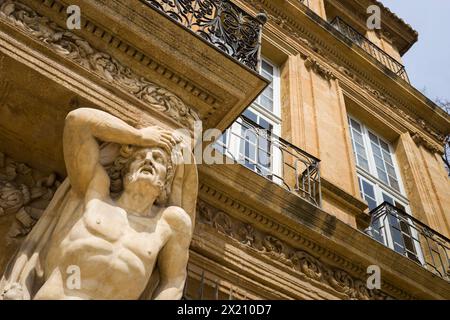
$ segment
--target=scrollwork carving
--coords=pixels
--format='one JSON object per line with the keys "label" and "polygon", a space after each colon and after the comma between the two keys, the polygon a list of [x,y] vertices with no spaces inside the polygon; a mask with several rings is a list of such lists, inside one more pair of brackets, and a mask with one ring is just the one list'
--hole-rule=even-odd
{"label": "scrollwork carving", "polygon": [[378,290],[369,290],[363,281],[353,277],[345,271],[327,265],[306,251],[302,251],[292,247],[283,241],[273,236],[259,230],[248,224],[231,217],[227,214],[214,208],[203,201],[199,201],[197,205],[197,210],[199,213],[199,222],[209,226],[228,236],[239,244],[255,250],[277,261],[281,262],[287,266],[313,280],[322,282],[337,292],[345,295],[349,299],[387,299],[391,297]]}
{"label": "scrollwork carving", "polygon": [[213,226],[220,232],[226,235],[233,236],[233,228],[231,220],[228,215],[227,215],[223,212],[219,212],[214,215],[213,222]]}
{"label": "scrollwork carving", "polygon": [[293,263],[295,269],[300,271],[309,277],[316,280],[322,280],[323,276],[323,268],[321,263],[315,258],[309,254],[305,252],[301,251],[297,251],[292,255],[291,259]]}

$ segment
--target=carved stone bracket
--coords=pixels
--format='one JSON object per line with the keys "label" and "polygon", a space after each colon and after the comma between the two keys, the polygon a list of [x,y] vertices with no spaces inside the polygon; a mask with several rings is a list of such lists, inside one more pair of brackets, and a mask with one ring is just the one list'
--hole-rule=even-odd
{"label": "carved stone bracket", "polygon": [[278,238],[256,229],[252,225],[243,222],[231,217],[226,213],[215,208],[200,200],[197,206],[197,214],[199,222],[209,226],[224,235],[243,245],[282,263],[305,276],[309,279],[321,282],[339,293],[344,294],[350,299],[393,299],[379,290],[368,290],[365,282],[359,279],[353,277],[343,270],[332,267],[324,263],[314,256],[304,251],[294,248]]}
{"label": "carved stone bracket", "polygon": [[336,77],[333,72],[313,58],[311,57],[307,57],[304,63],[305,63],[305,67],[309,70],[313,70],[315,72],[320,76],[326,80],[329,81],[336,79]]}
{"label": "carved stone bracket", "polygon": [[142,101],[149,104],[152,108],[167,115],[182,125],[188,128],[193,128],[195,121],[199,120],[199,117],[195,111],[189,107],[185,105],[183,101],[174,94],[138,75],[105,52],[98,51],[85,40],[71,32],[59,27],[56,23],[52,22],[48,18],[41,16],[32,9],[25,5],[15,0],[0,0],[0,19],[5,19],[27,32],[57,53],[70,59],[109,82],[113,83]]}
{"label": "carved stone bracket", "polygon": [[423,136],[418,133],[414,133],[412,136],[413,141],[418,145],[424,147],[430,151],[434,154],[435,153],[442,154],[442,150],[436,147],[432,144],[427,141],[427,140],[423,138]]}
{"label": "carved stone bracket", "polygon": [[46,176],[22,163],[17,162],[0,152],[0,216],[15,215],[15,221],[11,226],[7,235],[11,239],[18,239],[27,235],[40,217],[52,198],[59,184],[55,174],[51,174]]}

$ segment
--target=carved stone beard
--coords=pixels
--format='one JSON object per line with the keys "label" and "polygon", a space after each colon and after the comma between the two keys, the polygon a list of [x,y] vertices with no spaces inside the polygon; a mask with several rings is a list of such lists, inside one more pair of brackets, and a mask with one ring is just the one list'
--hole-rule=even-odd
{"label": "carved stone beard", "polygon": [[135,193],[141,195],[146,195],[150,198],[158,199],[161,195],[163,193],[164,185],[159,176],[155,174],[147,174],[142,172],[142,168],[128,173],[124,176],[123,180],[124,192]]}
{"label": "carved stone beard", "polygon": [[165,205],[169,196],[172,182],[174,169],[171,161],[168,159],[165,165],[151,161],[136,160],[134,157],[129,162],[127,166],[128,170],[123,176],[123,192],[126,192],[133,197],[133,193],[142,200],[148,197],[150,199],[154,199],[158,205]]}

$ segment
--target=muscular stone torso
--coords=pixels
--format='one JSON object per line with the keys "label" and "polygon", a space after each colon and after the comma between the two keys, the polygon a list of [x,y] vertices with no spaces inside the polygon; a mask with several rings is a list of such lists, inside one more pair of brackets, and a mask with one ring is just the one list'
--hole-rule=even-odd
{"label": "muscular stone torso", "polygon": [[158,253],[164,245],[170,235],[170,227],[162,216],[164,216],[164,211],[156,212],[153,218],[133,216],[129,214],[123,209],[105,201],[94,199],[87,204],[81,217],[73,225],[68,233],[59,243],[51,248],[49,254],[52,261],[58,261],[58,265],[53,266],[52,269],[59,268],[64,282],[67,277],[66,271],[69,266],[74,265],[79,267],[81,272],[81,288],[73,293],[79,296],[93,296],[105,299],[137,299],[145,287],[153,271]]}

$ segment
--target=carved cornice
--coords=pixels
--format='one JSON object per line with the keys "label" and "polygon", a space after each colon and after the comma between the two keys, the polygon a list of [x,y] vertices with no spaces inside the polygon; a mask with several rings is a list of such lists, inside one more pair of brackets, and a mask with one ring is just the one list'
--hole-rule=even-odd
{"label": "carved cornice", "polygon": [[75,62],[108,82],[113,84],[147,104],[152,108],[167,115],[183,126],[190,128],[194,128],[194,122],[199,119],[197,113],[174,94],[138,75],[108,54],[95,49],[87,41],[71,32],[59,27],[57,24],[42,16],[29,7],[15,0],[0,0],[0,18],[25,31],[57,53]]}
{"label": "carved cornice", "polygon": [[[209,199],[213,199],[219,203],[222,210],[226,207],[227,212],[234,212],[233,216],[240,216],[244,217],[248,220],[253,221],[252,225],[259,225],[270,231],[262,234],[276,238],[275,235],[281,235],[292,240],[298,247],[308,251],[307,253],[313,257],[322,257],[322,260],[328,261],[327,267],[331,270],[346,270],[346,274],[351,278],[353,282],[366,277],[366,270],[355,264],[349,260],[309,239],[303,235],[283,225],[259,212],[253,210],[236,199],[232,199],[225,194],[204,182],[200,184],[199,190],[200,198],[206,200],[205,195]],[[250,228],[241,222],[239,222],[239,228],[234,228],[233,220],[229,214],[222,213],[216,216],[211,213],[198,211],[199,215],[205,215],[205,219],[210,219],[213,226],[219,231],[229,236],[241,234],[236,240],[247,244],[249,240],[245,234],[244,230]],[[414,297],[386,281],[382,281],[382,287],[384,292],[389,295],[398,299],[413,299]],[[284,255],[280,253],[276,256],[277,260],[285,262],[289,266],[295,269],[293,262],[288,261],[289,254],[293,255],[298,249],[286,244],[287,251],[283,251]],[[353,299],[356,289],[347,288],[349,297]],[[329,282],[323,278],[324,282],[329,284]],[[266,253],[273,256],[274,253]],[[209,214],[212,218],[207,218]],[[325,264],[321,260],[320,264]],[[330,267],[332,263],[335,267]],[[284,246],[286,242],[282,242]]]}
{"label": "carved cornice", "polygon": [[203,201],[199,201],[197,209],[197,214],[200,223],[210,226],[220,233],[226,235],[234,241],[255,251],[259,254],[263,254],[288,266],[308,279],[320,282],[326,285],[328,288],[346,296],[350,299],[361,299],[365,300],[374,299],[378,300],[383,299],[393,299],[378,290],[368,290],[365,282],[360,279],[353,277],[343,270],[332,267],[320,261],[321,260],[305,251],[299,250],[289,245],[285,242],[248,224],[231,217],[224,212],[214,208]]}
{"label": "carved cornice", "polygon": [[[416,116],[414,116],[406,112],[391,101],[387,96],[387,95],[380,91],[375,89],[360,78],[354,73],[345,67],[339,66],[336,64],[332,63],[342,74],[348,77],[362,89],[384,105],[387,106],[403,119],[415,124],[415,126],[420,128],[434,138],[434,139],[439,141],[443,144],[445,139],[444,135],[439,133],[433,129],[422,119]],[[443,147],[433,142],[428,138],[421,133],[410,130],[411,134],[420,136],[425,143],[423,144],[432,152],[443,153]]]}
{"label": "carved cornice", "polygon": [[[414,111],[410,109],[409,104],[401,101],[399,97],[389,93],[380,83],[376,83],[371,75],[363,71],[336,49],[331,46],[309,30],[289,17],[279,9],[277,4],[266,0],[242,0],[252,5],[256,12],[263,10],[267,13],[269,23],[276,25],[294,39],[301,45],[307,48],[310,52],[303,52],[301,53],[308,56],[313,53],[320,55],[326,60],[330,67],[326,68],[338,78],[343,75],[349,78],[361,88],[386,105],[390,108],[400,117],[405,119],[424,131],[440,143],[444,141],[445,135],[434,128],[423,119],[416,115]],[[442,153],[442,148],[435,142],[432,150],[438,149]],[[416,133],[414,129],[409,129],[412,134]],[[425,141],[430,139],[424,136]],[[304,50],[304,48],[296,48],[299,50]],[[335,72],[331,71],[333,69],[337,70]]]}

